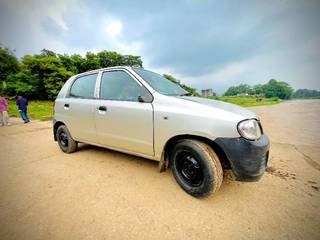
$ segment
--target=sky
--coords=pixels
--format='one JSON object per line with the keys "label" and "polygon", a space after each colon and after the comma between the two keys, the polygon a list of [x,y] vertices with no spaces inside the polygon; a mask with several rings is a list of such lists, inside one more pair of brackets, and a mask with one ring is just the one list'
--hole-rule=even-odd
{"label": "sky", "polygon": [[145,68],[162,74],[169,73],[184,83],[199,90],[209,88],[221,95],[230,86],[243,83],[252,85],[266,82],[271,79],[288,82],[294,88],[320,89],[320,0],[306,0],[230,1],[199,0],[171,1],[163,0],[159,1],[105,0],[98,1],[74,0],[9,0],[0,0],[0,44],[15,50],[16,57],[21,57],[26,54],[35,54],[44,48],[67,54],[79,53],[83,55],[88,51],[95,52],[106,50],[116,51],[123,54],[141,55]]}

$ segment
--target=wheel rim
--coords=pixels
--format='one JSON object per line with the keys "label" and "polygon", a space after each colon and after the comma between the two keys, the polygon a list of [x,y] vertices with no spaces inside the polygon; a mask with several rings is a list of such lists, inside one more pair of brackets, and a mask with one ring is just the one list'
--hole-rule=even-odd
{"label": "wheel rim", "polygon": [[68,136],[66,132],[62,131],[59,133],[59,141],[62,147],[66,148],[67,146],[68,148]]}
{"label": "wheel rim", "polygon": [[189,185],[194,186],[200,186],[203,181],[203,173],[201,165],[199,161],[195,158],[193,154],[188,151],[183,150],[176,155],[176,168],[179,174]]}

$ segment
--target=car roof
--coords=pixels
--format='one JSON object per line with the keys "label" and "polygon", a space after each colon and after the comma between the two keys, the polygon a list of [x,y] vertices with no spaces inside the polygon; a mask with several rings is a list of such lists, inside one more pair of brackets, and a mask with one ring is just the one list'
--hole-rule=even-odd
{"label": "car roof", "polygon": [[105,70],[120,69],[132,69],[132,67],[130,66],[114,66],[112,67],[103,68],[87,71],[88,72],[83,72],[75,75],[72,77],[79,77],[85,75],[96,73],[99,73],[97,72]]}

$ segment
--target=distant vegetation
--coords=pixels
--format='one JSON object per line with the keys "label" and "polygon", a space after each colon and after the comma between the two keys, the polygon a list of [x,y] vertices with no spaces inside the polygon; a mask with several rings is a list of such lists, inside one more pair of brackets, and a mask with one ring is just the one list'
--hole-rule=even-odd
{"label": "distant vegetation", "polygon": [[222,97],[216,96],[208,97],[208,98],[218,100],[227,102],[239,105],[243,107],[249,107],[260,106],[271,105],[276,104],[280,102],[279,98],[275,97],[276,98],[264,98],[253,96],[220,96]]}
{"label": "distant vegetation", "polygon": [[300,89],[296,90],[293,94],[293,98],[297,98],[310,99],[320,99],[320,91],[315,90],[303,89]]}
{"label": "distant vegetation", "polygon": [[237,86],[233,86],[228,89],[223,96],[251,95],[257,95],[263,97],[269,98],[290,99],[292,95],[293,91],[293,89],[288,83],[275,80],[276,79],[271,79],[268,83],[261,85],[263,84],[257,84],[259,85],[252,86],[245,84],[241,84]]}
{"label": "distant vegetation", "polygon": [[[87,52],[84,57],[78,54],[66,55],[68,54],[58,54],[52,51],[44,49],[38,54],[23,56],[20,61],[14,56],[13,52],[6,48],[0,47],[0,91],[9,96],[22,95],[30,99],[41,100],[53,100],[67,79],[72,75],[100,68],[123,65],[128,66],[136,66],[143,67],[143,63],[140,56],[124,55],[111,51],[102,51],[97,53]],[[246,84],[242,84],[230,87],[222,97],[209,97],[209,98],[228,102],[240,105],[245,107],[252,106],[268,105],[278,103],[280,99],[301,98],[320,98],[320,91],[315,90],[301,89],[294,92],[291,86],[287,83],[271,79],[268,83],[251,86]],[[31,101],[29,108],[31,114],[34,118],[41,119],[46,119],[52,116],[52,101]],[[163,74],[164,77],[178,84],[187,91],[196,96],[203,97],[196,89],[188,86],[169,74]],[[10,100],[10,115],[19,116],[14,102]]]}
{"label": "distant vegetation", "polygon": [[[245,107],[257,106],[270,105],[274,104],[279,103],[279,98],[277,97],[267,98],[259,96],[253,95],[253,94],[257,93],[254,91],[250,92],[249,90],[251,89],[249,85],[242,84],[237,87],[231,87],[232,91],[235,91],[235,95],[239,93],[249,93],[252,95],[244,96],[210,96],[207,98],[211,99],[223,101],[239,105]],[[196,91],[196,89],[190,87],[184,84],[181,84],[181,82],[172,76],[168,74],[164,74],[163,76],[169,80],[180,85],[182,88],[191,93],[195,96],[202,97],[203,97],[201,94]],[[258,93],[261,94],[261,92]]]}

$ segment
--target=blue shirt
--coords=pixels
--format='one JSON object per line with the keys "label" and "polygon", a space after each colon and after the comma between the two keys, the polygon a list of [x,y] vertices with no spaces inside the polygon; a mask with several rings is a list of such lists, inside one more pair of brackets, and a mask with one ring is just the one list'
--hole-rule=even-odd
{"label": "blue shirt", "polygon": [[16,100],[16,104],[18,105],[18,109],[22,111],[26,111],[27,109],[27,107],[28,103],[26,99],[22,97],[23,98],[20,98]]}

